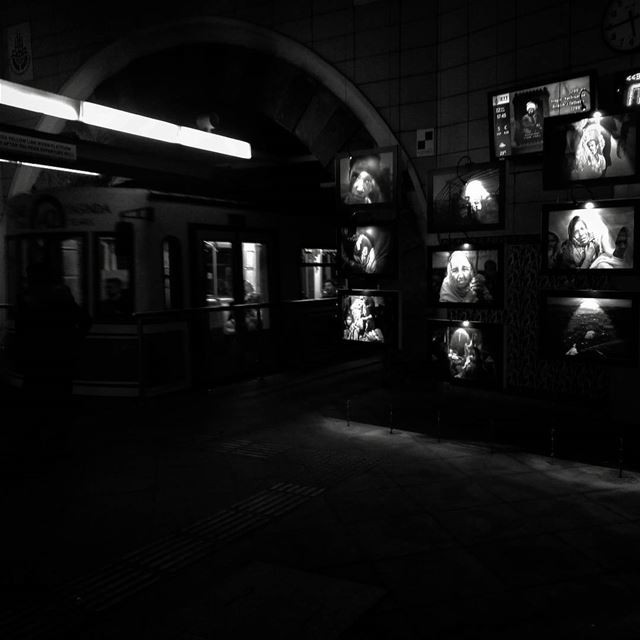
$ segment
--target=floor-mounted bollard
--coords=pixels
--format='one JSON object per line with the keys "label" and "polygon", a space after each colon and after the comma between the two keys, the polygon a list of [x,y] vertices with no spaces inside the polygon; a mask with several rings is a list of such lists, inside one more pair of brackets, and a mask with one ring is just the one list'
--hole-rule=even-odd
{"label": "floor-mounted bollard", "polygon": [[437,442],[440,443],[441,439],[441,410],[438,410],[437,415],[437,422],[436,427],[437,425]]}
{"label": "floor-mounted bollard", "polygon": [[349,428],[350,424],[350,400],[347,400],[346,403],[346,419],[347,425]]}
{"label": "floor-mounted bollard", "polygon": [[390,404],[389,409],[389,424],[390,434],[393,434],[393,404]]}
{"label": "floor-mounted bollard", "polygon": [[550,458],[553,460],[555,456],[555,428],[556,427],[552,426],[550,432]]}
{"label": "floor-mounted bollard", "polygon": [[619,476],[621,479],[623,475],[624,457],[624,441],[623,436],[620,436],[619,439],[618,457],[619,467]]}

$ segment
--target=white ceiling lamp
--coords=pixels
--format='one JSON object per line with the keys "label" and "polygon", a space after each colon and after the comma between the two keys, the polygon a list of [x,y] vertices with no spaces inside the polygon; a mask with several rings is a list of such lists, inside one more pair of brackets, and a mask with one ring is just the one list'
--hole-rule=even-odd
{"label": "white ceiling lamp", "polygon": [[211,152],[247,159],[251,159],[251,146],[248,142],[179,125],[89,102],[81,101],[0,79],[0,104],[7,106],[31,111],[68,120],[75,121],[132,135]]}

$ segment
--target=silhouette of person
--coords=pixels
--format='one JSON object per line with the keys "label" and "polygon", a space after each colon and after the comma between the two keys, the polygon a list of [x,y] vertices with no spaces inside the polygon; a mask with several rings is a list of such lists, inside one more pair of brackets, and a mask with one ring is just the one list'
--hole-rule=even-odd
{"label": "silhouette of person", "polygon": [[105,280],[105,292],[106,296],[100,303],[100,315],[107,318],[120,317],[128,317],[132,312],[131,298],[129,294],[129,290],[125,288],[121,279],[117,277],[110,277]]}
{"label": "silhouette of person", "polygon": [[34,422],[31,426],[35,428],[41,439],[57,425],[63,429],[68,425],[69,415],[63,415],[70,407],[74,372],[82,340],[91,328],[92,320],[88,313],[76,302],[70,289],[54,277],[52,269],[44,263],[32,263],[27,269],[27,288],[17,296],[14,314],[17,348],[18,365],[23,375],[23,398]]}

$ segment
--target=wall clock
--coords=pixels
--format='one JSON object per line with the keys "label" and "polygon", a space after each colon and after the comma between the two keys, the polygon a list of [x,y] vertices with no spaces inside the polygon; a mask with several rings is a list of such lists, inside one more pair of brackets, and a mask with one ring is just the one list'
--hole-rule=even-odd
{"label": "wall clock", "polygon": [[602,22],[602,31],[604,40],[609,47],[617,51],[632,51],[640,48],[640,0],[615,0],[610,2],[604,14]]}

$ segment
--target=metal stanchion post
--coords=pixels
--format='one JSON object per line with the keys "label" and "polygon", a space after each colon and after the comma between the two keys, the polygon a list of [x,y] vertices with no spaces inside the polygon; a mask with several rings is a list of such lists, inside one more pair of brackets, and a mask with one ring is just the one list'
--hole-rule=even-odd
{"label": "metal stanchion post", "polygon": [[390,434],[393,434],[393,404],[390,404],[389,409],[389,422]]}
{"label": "metal stanchion post", "polygon": [[555,428],[556,427],[552,426],[550,432],[550,458],[553,460],[555,456]]}
{"label": "metal stanchion post", "polygon": [[441,410],[439,409],[437,413],[437,442],[440,443],[441,439]]}
{"label": "metal stanchion post", "polygon": [[350,401],[351,400],[347,399],[346,404],[346,417],[347,425],[349,428],[350,424]]}
{"label": "metal stanchion post", "polygon": [[619,448],[618,452],[619,464],[619,476],[621,479],[623,475],[624,457],[624,439],[622,435],[619,438]]}

